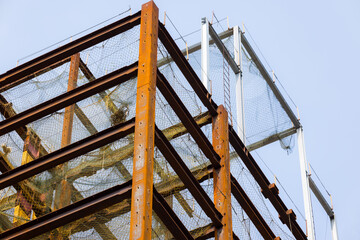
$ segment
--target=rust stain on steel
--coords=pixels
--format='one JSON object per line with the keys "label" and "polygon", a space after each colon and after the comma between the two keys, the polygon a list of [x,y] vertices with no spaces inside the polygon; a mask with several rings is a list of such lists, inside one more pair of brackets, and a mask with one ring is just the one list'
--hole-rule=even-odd
{"label": "rust stain on steel", "polygon": [[133,184],[132,188],[130,233],[130,239],[151,239],[152,214],[153,192],[153,169],[154,147],[155,121],[155,98],[156,94],[157,58],[158,26],[158,8],[152,1],[142,5],[140,27],[140,35],[138,72],[135,127],[134,144]]}
{"label": "rust stain on steel", "polygon": [[[66,107],[65,110],[63,126],[62,135],[61,147],[65,147],[71,143],[71,139],[73,122],[75,103]],[[80,59],[80,53],[77,53],[71,57],[70,68],[69,78],[67,91],[69,92],[77,87],[77,82],[79,69]]]}
{"label": "rust stain on steel", "polygon": [[[60,209],[67,206],[71,204],[71,185],[66,179],[64,175],[68,167],[67,163],[59,166],[60,172],[62,179],[56,187],[55,193],[54,208],[55,210]],[[65,109],[63,125],[61,144],[61,148],[65,147],[71,143],[73,124],[75,105],[75,103],[66,107]],[[77,87],[77,83],[79,70],[80,60],[80,53],[77,53],[71,56],[69,76],[67,92],[71,91]],[[50,238],[58,239],[62,239],[68,237],[68,234],[65,233],[66,231],[64,227],[60,227],[59,231],[62,236],[58,236],[55,234],[51,234]]]}
{"label": "rust stain on steel", "polygon": [[214,200],[215,206],[223,216],[222,221],[223,227],[215,230],[215,240],[233,240],[232,231],[232,222],[231,199],[231,186],[230,161],[229,142],[228,119],[228,114],[226,110],[223,105],[220,105],[217,110],[218,114],[217,116],[213,117],[212,133],[213,139],[213,146],[217,154],[221,157],[220,162],[221,167],[213,171],[214,185]]}

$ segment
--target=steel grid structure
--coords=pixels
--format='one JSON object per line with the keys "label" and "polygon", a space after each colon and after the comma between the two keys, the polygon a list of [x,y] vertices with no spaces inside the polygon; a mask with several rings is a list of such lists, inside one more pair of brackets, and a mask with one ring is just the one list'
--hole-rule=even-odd
{"label": "steel grid structure", "polygon": [[[0,189],[12,186],[24,196],[29,191],[25,180],[45,171],[51,172],[53,168],[70,160],[134,133],[133,175],[119,165],[116,166],[123,175],[131,176],[132,180],[85,198],[78,194],[73,203],[58,209],[53,209],[49,206],[43,209],[34,209],[36,219],[12,228],[5,218],[1,218],[3,228],[11,228],[1,233],[0,239],[29,239],[60,227],[67,223],[90,215],[128,199],[131,203],[125,202],[117,214],[131,210],[130,239],[151,239],[152,210],[176,239],[207,239],[213,237],[217,239],[240,239],[232,232],[231,201],[237,201],[249,217],[264,239],[281,239],[272,230],[245,192],[237,180],[230,172],[230,145],[234,148],[261,188],[264,197],[268,199],[277,211],[282,222],[288,226],[296,239],[308,239],[298,224],[294,212],[287,208],[279,196],[279,191],[274,183],[270,183],[233,128],[228,123],[226,108],[216,104],[164,26],[158,19],[158,9],[152,1],[142,5],[141,11],[89,34],[0,75],[0,92],[3,92],[29,80],[32,75],[45,73],[68,61],[82,50],[132,28],[140,23],[139,61],[114,71],[97,79],[80,59],[77,65],[90,82],[78,87],[69,88],[67,92],[20,113],[16,113],[14,109],[3,107],[7,100],[1,95],[0,111],[6,120],[0,122],[0,136],[15,130],[23,140],[27,135],[27,124],[42,118],[58,110],[71,106],[68,111],[75,113],[93,135],[68,145],[66,144],[54,152],[47,153],[42,145],[38,146],[40,157],[15,169],[3,154],[0,159]],[[102,91],[137,77],[136,113],[135,118],[98,132],[75,103],[98,93],[101,97]],[[169,190],[153,184],[154,146],[156,145],[182,182],[177,188],[188,190],[211,221],[210,228],[201,235],[195,237],[194,232],[188,230],[174,212],[165,198],[173,193]],[[189,169],[170,143],[171,139],[177,137],[167,135],[165,130],[161,131],[155,124],[155,96],[158,88],[180,120],[183,134],[188,132],[211,164],[204,169],[197,170],[203,174],[198,180],[194,176],[195,172]],[[208,111],[201,122],[192,116],[166,78],[158,69],[157,48],[158,39],[160,40],[196,94]],[[210,178],[214,178],[214,203],[200,184],[200,183]],[[212,144],[199,127],[213,122],[213,139]],[[98,222],[93,225],[97,232],[108,232],[108,236],[114,236],[103,222]],[[71,189],[76,193],[76,188],[68,182],[63,187]],[[64,127],[63,136],[68,137],[66,132],[71,123],[67,121],[69,126]],[[40,196],[27,196],[28,201],[34,200]],[[231,194],[236,198],[231,200]]]}

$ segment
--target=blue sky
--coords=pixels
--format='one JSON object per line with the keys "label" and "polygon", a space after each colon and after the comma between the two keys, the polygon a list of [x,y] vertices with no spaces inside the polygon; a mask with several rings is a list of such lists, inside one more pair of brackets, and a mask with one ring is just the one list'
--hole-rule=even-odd
{"label": "blue sky", "polygon": [[[357,70],[359,69],[360,41],[359,25],[360,19],[360,2],[356,0],[287,1],[283,0],[223,1],[159,1],[155,1],[160,9],[160,20],[165,10],[181,33],[185,34],[199,29],[201,17],[210,17],[213,10],[219,19],[229,16],[231,26],[244,22],[272,68],[287,90],[299,108],[302,126],[304,126],[307,157],[333,196],[334,205],[337,216],[340,239],[360,239],[360,212],[357,202],[360,196],[358,189],[360,163],[357,150],[360,132],[358,121],[360,111],[358,106],[360,83]],[[0,72],[2,73],[15,66],[18,59],[61,40],[128,9],[130,4],[134,12],[139,10],[142,3],[147,1],[121,1],[117,0],[101,1],[50,1],[0,0]],[[289,156],[283,151],[274,151],[271,145],[258,152],[280,179],[299,208],[303,211],[297,148]],[[330,239],[330,235],[325,233],[329,228],[325,214],[313,198],[318,239]],[[291,206],[289,201],[285,198],[287,205]]]}

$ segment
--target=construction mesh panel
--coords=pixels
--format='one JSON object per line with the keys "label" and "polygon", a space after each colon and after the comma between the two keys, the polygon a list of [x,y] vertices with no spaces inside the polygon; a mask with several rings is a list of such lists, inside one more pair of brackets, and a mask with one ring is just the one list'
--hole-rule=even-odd
{"label": "construction mesh panel", "polygon": [[[278,217],[277,213],[274,211],[270,211],[273,207],[268,200],[264,198],[260,187],[256,181],[232,147],[230,147],[231,171],[232,175],[238,182],[257,209],[261,214],[264,219],[276,236],[280,236],[282,240],[283,239],[295,239],[292,234],[286,226],[287,225],[282,224]],[[235,198],[232,199],[233,207],[233,221],[237,222],[242,224],[243,228],[234,229],[239,232],[239,237],[242,236],[246,239],[261,239],[261,237],[254,237],[257,236],[261,236],[254,225],[248,217],[244,211],[238,203]]]}
{"label": "construction mesh panel", "polygon": [[[62,202],[62,207],[132,179],[133,159],[133,134],[71,160],[67,163],[37,175],[19,183],[19,188],[10,187],[0,190],[0,226],[2,230],[23,224],[58,208],[59,198],[67,200]],[[253,143],[292,127],[291,122],[247,53],[242,49],[246,135],[247,143]],[[75,142],[119,123],[135,117],[136,93],[136,78],[76,103],[71,142]],[[175,213],[194,237],[200,236],[211,228],[211,222],[174,170],[158,149],[155,147],[154,164],[154,185],[158,192],[164,197]],[[190,134],[185,129],[180,120],[163,95],[157,89],[155,123],[163,132],[179,155],[213,201],[213,180],[209,177],[207,169],[211,164]],[[68,236],[72,239],[128,239],[130,227],[130,200],[125,200],[106,209],[34,238],[41,239],[61,235]],[[99,78],[113,71],[133,63],[138,60],[139,26],[80,52],[82,61],[91,72],[94,78]],[[4,106],[18,113],[51,99],[67,91],[69,71],[69,61],[42,74],[33,76],[30,80],[2,93],[9,103]],[[210,91],[215,102],[226,106],[229,112],[229,122],[237,130],[235,91],[236,76],[232,71],[224,72],[229,67],[223,57],[221,49],[211,44],[210,49]],[[193,117],[202,125],[211,121],[206,109],[177,66],[171,60],[167,51],[159,40],[158,57],[159,68]],[[258,185],[231,147],[231,170],[233,175],[239,182],[276,235],[284,239],[293,239],[288,230],[269,210]],[[39,137],[43,149],[40,156],[60,149],[64,114],[63,109],[28,125]],[[233,196],[232,202],[233,228],[239,239],[262,239],[261,235]],[[23,155],[24,140],[14,131],[0,137],[5,157],[14,168],[20,166]],[[158,217],[153,212],[152,239],[172,239],[173,237]],[[195,51],[188,56],[188,60],[198,76],[201,76],[201,51]],[[94,79],[79,71],[78,87]],[[211,143],[212,137],[211,123],[200,128]],[[26,206],[27,216],[16,213],[20,197]],[[233,57],[233,36],[222,40]],[[227,106],[224,91],[224,80],[228,80],[230,85],[229,94],[230,101]],[[285,149],[290,144],[283,140]]]}
{"label": "construction mesh panel", "polygon": [[48,232],[34,238],[32,239],[35,240],[47,239],[53,237],[58,237],[60,236],[68,238],[70,235],[70,239],[78,240],[83,239],[115,239],[124,240],[129,239],[130,227],[130,209],[131,207],[129,199],[128,199],[109,207],[88,216],[69,223],[61,227]]}

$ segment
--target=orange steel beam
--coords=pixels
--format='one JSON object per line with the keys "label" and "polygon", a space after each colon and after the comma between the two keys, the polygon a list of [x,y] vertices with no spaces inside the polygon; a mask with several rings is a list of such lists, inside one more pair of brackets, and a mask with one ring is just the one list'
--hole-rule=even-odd
{"label": "orange steel beam", "polygon": [[157,59],[158,27],[158,9],[154,2],[151,1],[142,5],[141,13],[140,30],[139,58],[137,88],[136,113],[134,143],[134,152],[133,175],[131,207],[130,239],[151,239],[152,214],[153,192],[153,171],[154,149],[155,121],[155,99],[156,95]]}
{"label": "orange steel beam", "polygon": [[[62,178],[56,187],[55,193],[54,210],[62,208],[71,204],[71,183],[69,183],[64,175],[68,166],[66,162],[65,164],[59,166],[60,172]],[[71,143],[72,132],[75,107],[75,103],[66,107],[65,109],[63,125],[61,144],[61,148],[65,147]],[[80,58],[80,52],[71,56],[69,76],[68,85],[67,91],[69,92],[77,87],[77,83],[79,70]],[[64,235],[62,236],[57,236],[57,239],[65,239],[69,236]],[[60,231],[60,235],[65,230],[61,226]]]}
{"label": "orange steel beam", "polygon": [[[65,110],[62,135],[61,147],[64,147],[70,144],[71,142],[72,128],[73,124],[74,112],[75,105],[74,104],[66,107]],[[77,82],[79,69],[80,59],[80,53],[77,53],[71,57],[70,68],[68,87],[67,91],[69,92],[77,87]]]}
{"label": "orange steel beam", "polygon": [[214,200],[215,206],[220,212],[223,216],[222,221],[223,227],[215,229],[215,240],[233,240],[232,231],[232,222],[231,199],[231,184],[229,143],[228,120],[228,114],[226,110],[223,105],[220,105],[217,110],[218,114],[217,116],[213,117],[212,133],[213,141],[213,145],[215,150],[217,154],[221,157],[220,162],[221,167],[219,169],[215,169],[213,173],[214,183]]}

